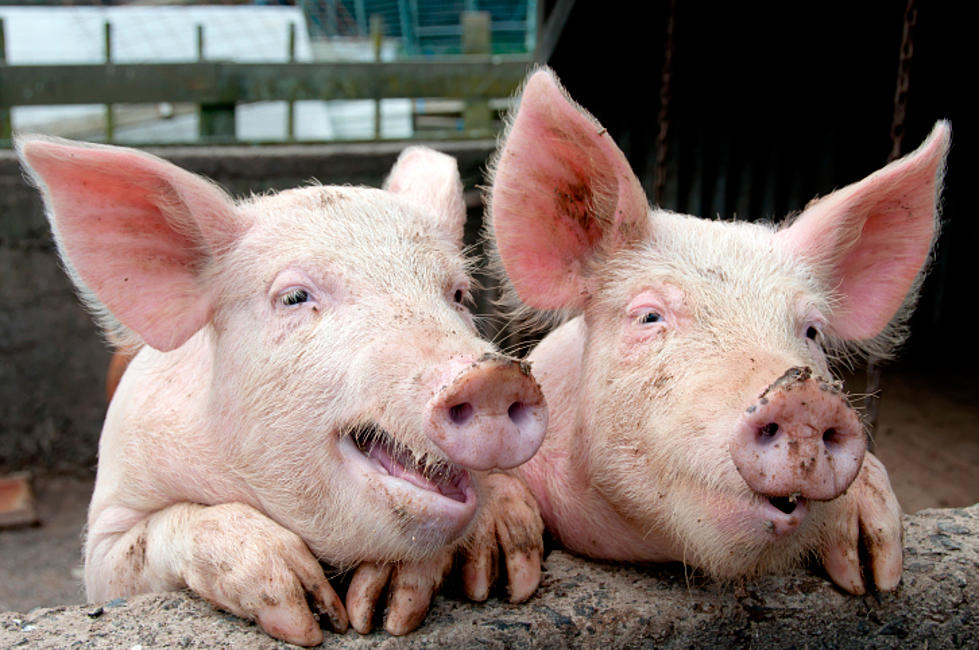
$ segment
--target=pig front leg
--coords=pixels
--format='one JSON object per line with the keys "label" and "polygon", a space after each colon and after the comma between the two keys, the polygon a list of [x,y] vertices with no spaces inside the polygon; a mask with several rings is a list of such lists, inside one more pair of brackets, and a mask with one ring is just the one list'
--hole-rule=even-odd
{"label": "pig front leg", "polygon": [[90,552],[86,570],[90,598],[103,599],[150,591],[172,590],[187,587],[218,608],[258,623],[269,635],[297,645],[314,646],[324,641],[320,625],[307,603],[307,593],[332,630],[342,632],[348,627],[347,615],[342,603],[326,578],[318,561],[298,535],[282,527],[250,506],[234,503],[209,506],[181,502],[154,513],[120,535],[102,538]]}
{"label": "pig front leg", "polygon": [[507,569],[509,600],[514,603],[524,602],[534,593],[540,581],[544,525],[535,499],[524,481],[514,472],[496,471],[484,476],[483,506],[474,529],[463,546],[457,550],[447,549],[429,560],[394,564],[364,563],[356,568],[348,590],[346,604],[351,626],[360,633],[367,634],[371,629],[377,603],[387,586],[388,596],[384,625],[385,630],[392,635],[406,634],[420,625],[436,592],[451,569],[456,555],[460,555],[463,590],[469,599],[482,602],[488,598],[491,585],[495,582],[499,556],[502,551]]}
{"label": "pig front leg", "polygon": [[866,588],[860,564],[859,547],[862,539],[870,563],[869,570],[878,589],[886,591],[896,588],[900,580],[903,564],[903,533],[901,508],[892,489],[884,465],[874,456],[867,452],[860,472],[847,492],[840,497],[842,511],[829,525],[828,536],[821,550],[823,564],[831,579],[848,592],[858,595],[865,593]]}

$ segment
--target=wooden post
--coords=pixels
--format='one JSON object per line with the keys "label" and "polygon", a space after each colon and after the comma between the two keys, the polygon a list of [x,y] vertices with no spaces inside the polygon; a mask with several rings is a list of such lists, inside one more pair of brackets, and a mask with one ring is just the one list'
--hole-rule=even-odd
{"label": "wooden post", "polygon": [[[235,103],[215,103],[213,104],[201,104],[199,108],[199,137],[203,142],[218,141],[234,141],[236,129],[235,118]],[[199,61],[204,61],[204,30],[203,25],[197,25],[197,56]]]}
{"label": "wooden post", "polygon": [[[295,103],[291,98],[287,103],[287,138],[290,142],[295,140]],[[291,64],[296,62],[296,55],[295,51],[296,45],[296,28],[295,23],[290,22],[288,26],[288,60]]]}
{"label": "wooden post", "polygon": [[[105,134],[106,142],[110,143],[114,141],[114,115],[113,104],[105,103]],[[112,25],[108,22],[104,22],[104,46],[105,62],[107,65],[112,63]]]}
{"label": "wooden post", "polygon": [[[461,17],[462,23],[462,48],[463,54],[488,56],[491,52],[491,16],[489,12],[463,12]],[[464,129],[471,134],[475,132],[490,132],[492,127],[492,116],[488,99],[482,99],[464,98],[463,117]]]}
{"label": "wooden post", "polygon": [[[0,141],[9,142],[12,138],[12,131],[10,107],[0,107]],[[5,32],[4,20],[0,16],[0,66],[6,65]]]}
{"label": "wooden post", "polygon": [[[384,28],[383,17],[379,14],[373,14],[370,18],[370,28],[371,40],[374,56],[374,61],[378,64],[381,60],[381,52]],[[381,99],[374,99],[374,140],[380,139],[381,135]]]}

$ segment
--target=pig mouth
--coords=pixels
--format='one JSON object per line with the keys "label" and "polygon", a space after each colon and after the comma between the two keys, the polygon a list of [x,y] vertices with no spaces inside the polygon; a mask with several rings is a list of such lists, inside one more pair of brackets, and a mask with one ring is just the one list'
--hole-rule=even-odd
{"label": "pig mouth", "polygon": [[800,507],[805,509],[805,499],[802,497],[767,497],[768,503],[786,515],[791,515]]}
{"label": "pig mouth", "polygon": [[756,494],[757,499],[754,516],[756,520],[761,522],[766,535],[778,539],[794,537],[808,517],[810,511],[808,500],[798,495],[782,496],[771,496]]}
{"label": "pig mouth", "polygon": [[375,425],[358,426],[347,437],[375,471],[404,481],[418,488],[461,503],[467,503],[473,495],[470,476],[466,470],[445,460],[425,453],[419,454],[397,441],[383,429]]}

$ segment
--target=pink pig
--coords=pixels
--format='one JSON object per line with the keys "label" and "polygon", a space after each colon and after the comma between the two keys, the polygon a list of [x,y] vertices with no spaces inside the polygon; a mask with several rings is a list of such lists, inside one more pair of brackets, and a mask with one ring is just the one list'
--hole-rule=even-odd
{"label": "pink pig", "polygon": [[621,151],[597,121],[573,102],[546,68],[530,76],[495,164],[489,231],[522,316],[565,315],[568,319],[539,343],[529,358],[550,406],[550,427],[540,452],[520,470],[538,499],[546,525],[566,548],[591,557],[634,562],[683,561],[721,579],[783,569],[811,553],[819,555],[831,579],[853,594],[865,591],[858,550],[862,538],[876,586],[889,591],[899,583],[902,567],[901,512],[882,463],[867,452],[862,422],[830,373],[829,364],[854,353],[884,356],[901,341],[937,231],[937,205],[950,136],[949,125],[940,122],[920,149],[863,180],[816,201],[787,226],[705,220],[651,208]]}
{"label": "pink pig", "polygon": [[[500,549],[506,555],[512,601],[527,599],[539,583],[542,523],[524,484],[505,470],[526,461],[540,445],[548,418],[544,398],[525,365],[502,355],[477,336],[465,303],[469,294],[468,263],[461,253],[465,209],[455,160],[422,147],[403,152],[382,189],[314,185],[235,202],[214,184],[162,160],[130,149],[23,138],[16,144],[26,168],[41,191],[64,265],[113,340],[139,349],[120,382],[106,415],[85,545],[85,582],[90,600],[187,587],[222,609],[257,621],[271,636],[311,646],[324,638],[306,597],[333,630],[370,631],[376,601],[388,587],[386,629],[397,635],[418,627],[458,548],[463,551],[463,587],[473,599],[486,599]],[[339,570],[355,568],[344,607],[325,575],[320,560]]]}

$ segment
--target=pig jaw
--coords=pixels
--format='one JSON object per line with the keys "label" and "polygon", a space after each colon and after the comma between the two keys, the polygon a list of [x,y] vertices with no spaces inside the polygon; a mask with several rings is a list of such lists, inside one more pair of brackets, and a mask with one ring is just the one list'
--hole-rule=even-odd
{"label": "pig jaw", "polygon": [[[378,391],[383,404],[364,395],[364,402],[374,404],[370,411],[381,415],[384,421],[358,426],[339,438],[338,448],[347,472],[360,487],[360,492],[393,516],[405,539],[423,549],[443,547],[464,537],[475,517],[479,503],[481,471],[513,467],[526,461],[539,448],[547,423],[547,410],[542,392],[525,363],[500,354],[473,340],[451,341],[451,336],[443,345],[455,352],[434,355],[448,359],[412,376],[408,383],[398,379],[411,376],[410,366],[424,366],[425,358],[404,361],[409,355],[404,348],[392,351],[385,346],[371,354],[367,367],[378,367],[377,361],[401,356],[404,366],[388,379],[394,388]],[[414,395],[405,401],[392,395]]]}
{"label": "pig jaw", "polygon": [[359,492],[381,502],[383,508],[397,517],[401,528],[410,538],[416,549],[439,548],[461,537],[467,530],[476,515],[478,500],[470,473],[457,465],[443,461],[415,460],[414,454],[405,447],[393,441],[390,435],[374,427],[363,427],[339,440],[338,449],[348,474],[359,486]]}

